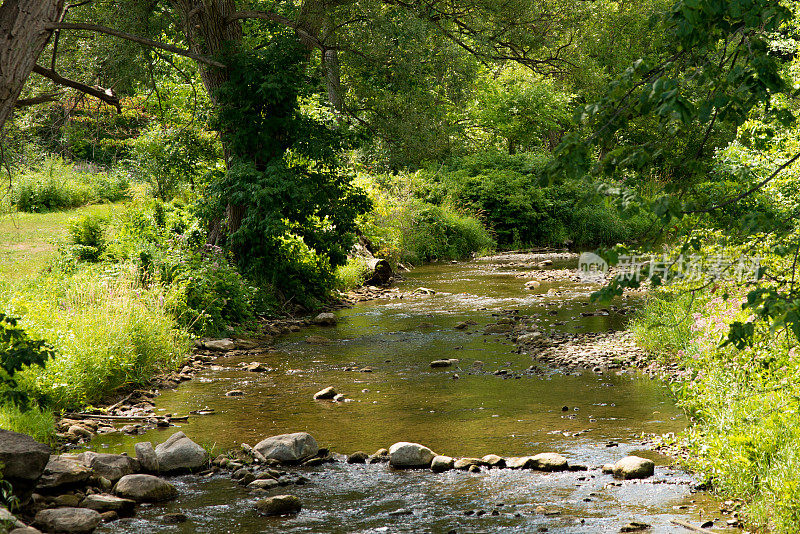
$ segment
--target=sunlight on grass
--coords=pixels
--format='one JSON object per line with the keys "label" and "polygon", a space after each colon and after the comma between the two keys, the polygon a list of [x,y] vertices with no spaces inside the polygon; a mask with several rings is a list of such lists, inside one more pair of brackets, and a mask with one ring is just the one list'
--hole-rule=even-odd
{"label": "sunlight on grass", "polygon": [[122,204],[99,204],[71,210],[47,213],[23,213],[19,212],[0,215],[0,279],[12,283],[30,279],[40,272],[55,255],[58,245],[66,239],[68,223],[71,219],[86,215],[109,215],[121,208]]}

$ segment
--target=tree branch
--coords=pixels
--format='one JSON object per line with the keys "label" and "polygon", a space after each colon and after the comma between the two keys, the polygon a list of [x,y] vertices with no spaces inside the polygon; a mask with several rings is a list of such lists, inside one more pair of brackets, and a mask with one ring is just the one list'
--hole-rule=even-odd
{"label": "tree branch", "polygon": [[83,23],[77,23],[57,22],[46,25],[46,29],[51,30],[66,29],[79,30],[83,30],[106,34],[114,36],[155,48],[160,49],[189,58],[201,63],[220,68],[226,68],[225,64],[191,51],[121,31],[111,28],[99,25]]}
{"label": "tree branch", "polygon": [[301,27],[297,23],[286,17],[271,12],[261,11],[240,11],[230,16],[225,20],[229,23],[236,20],[245,19],[257,19],[271,21],[293,29],[301,39],[311,45],[324,51],[328,48],[319,38]]}
{"label": "tree branch", "polygon": [[122,111],[118,96],[110,89],[105,89],[98,87],[94,87],[72,80],[63,77],[52,70],[44,68],[39,65],[35,65],[32,71],[42,76],[49,79],[59,85],[72,88],[99,99],[107,104],[114,106],[118,112]]}
{"label": "tree branch", "polygon": [[50,92],[52,93],[47,93],[30,98],[23,99],[19,99],[14,103],[15,108],[18,108],[36,105],[49,102],[56,101],[60,96],[60,92]]}

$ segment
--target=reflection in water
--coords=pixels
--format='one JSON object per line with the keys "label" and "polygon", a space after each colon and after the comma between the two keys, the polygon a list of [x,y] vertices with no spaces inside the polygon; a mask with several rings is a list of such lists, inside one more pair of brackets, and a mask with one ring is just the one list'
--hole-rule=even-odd
{"label": "reflection in water", "polygon": [[[581,318],[591,288],[571,283],[545,283],[533,292],[523,290],[525,281],[512,266],[488,260],[466,264],[426,266],[413,272],[403,284],[407,290],[422,285],[436,290],[438,294],[409,300],[375,301],[340,312],[338,327],[310,329],[281,339],[261,360],[274,370],[266,373],[248,373],[239,365],[254,360],[252,355],[219,358],[215,367],[157,398],[160,411],[183,414],[207,406],[215,409],[215,415],[192,418],[180,428],[195,440],[222,450],[278,433],[307,431],[336,452],[372,451],[399,441],[418,441],[441,453],[455,456],[524,455],[556,450],[571,461],[595,467],[636,450],[640,434],[679,431],[686,423],[659,383],[625,374],[564,373],[548,369],[525,373],[533,362],[503,336],[483,336],[483,326],[498,319],[491,314],[511,310],[535,317],[540,328],[580,332],[621,328],[626,318],[619,314]],[[645,521],[668,533],[674,505],[692,504],[683,512],[696,521],[701,499],[689,493],[687,484],[634,484],[605,488],[612,478],[597,471],[551,474],[498,470],[474,474],[457,472],[435,475],[427,471],[393,472],[384,465],[355,466],[337,463],[334,467],[307,469],[311,484],[290,490],[304,501],[305,511],[291,520],[265,520],[252,514],[254,496],[223,477],[200,482],[190,477],[180,479],[182,498],[166,507],[155,507],[115,526],[114,531],[147,532],[173,529],[183,532],[358,532],[438,531],[480,532],[509,530],[527,532],[543,527],[552,532],[616,532],[629,520]],[[93,447],[132,453],[133,441],[165,441],[174,428],[134,438],[111,435],[94,440]],[[180,527],[164,527],[156,518],[169,509],[188,512],[192,521]],[[328,385],[345,394],[350,402],[313,401],[312,394]],[[429,361],[444,358],[460,359],[453,368],[431,369]],[[312,334],[331,338],[330,345],[307,345],[303,339]],[[682,476],[660,468],[656,478],[667,483]],[[534,512],[537,506],[554,507],[561,514],[549,516]],[[471,320],[478,324],[463,331],[453,329],[456,323]],[[394,518],[386,513],[407,507],[413,514]],[[486,517],[463,516],[467,509],[484,509]],[[245,390],[243,397],[224,397],[231,388]],[[474,361],[483,361],[483,371],[474,371]],[[492,374],[501,368],[510,371],[505,377]]]}

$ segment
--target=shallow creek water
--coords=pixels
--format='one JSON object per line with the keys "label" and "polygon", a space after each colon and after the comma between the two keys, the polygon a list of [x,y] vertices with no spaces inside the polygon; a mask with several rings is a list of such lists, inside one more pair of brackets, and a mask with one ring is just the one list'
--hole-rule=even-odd
{"label": "shallow creek water", "polygon": [[[540,328],[579,332],[621,329],[628,317],[614,313],[604,316],[581,317],[580,312],[596,308],[588,302],[589,286],[568,282],[544,283],[535,291],[526,291],[518,262],[531,260],[531,256],[503,256],[459,264],[432,265],[413,270],[400,285],[406,291],[422,286],[438,291],[435,295],[364,303],[338,313],[338,327],[312,328],[279,339],[272,351],[259,357],[273,371],[250,374],[238,364],[253,361],[253,355],[221,357],[190,381],[156,399],[158,411],[182,414],[205,407],[214,408],[214,415],[192,417],[179,428],[198,443],[213,445],[218,452],[276,434],[305,430],[336,453],[371,452],[399,441],[417,441],[442,454],[460,457],[490,454],[520,456],[552,451],[565,455],[571,463],[587,464],[590,471],[547,474],[525,470],[452,471],[436,475],[427,470],[392,471],[387,464],[355,465],[340,463],[299,469],[310,481],[305,485],[274,489],[270,494],[293,493],[302,499],[304,510],[295,518],[269,519],[256,516],[252,504],[259,498],[226,477],[173,477],[181,497],[165,505],[143,506],[136,518],[120,520],[99,529],[106,532],[465,532],[616,532],[630,520],[651,524],[654,532],[682,532],[669,521],[676,517],[696,524],[719,517],[718,504],[707,494],[690,492],[691,476],[664,466],[668,460],[642,448],[641,434],[680,431],[687,423],[661,383],[630,373],[572,373],[544,368],[542,373],[510,377],[494,376],[494,370],[524,371],[533,363],[529,355],[519,354],[505,336],[481,334],[484,326],[497,320],[493,315],[509,309],[537,317]],[[596,468],[633,452],[654,459],[658,466],[652,480],[608,486],[613,479]],[[162,442],[177,429],[171,428],[133,437],[112,434],[94,439],[92,449],[133,454],[135,441]],[[312,394],[329,385],[347,396],[350,402],[313,401]],[[190,518],[182,525],[164,525],[159,516],[176,510]],[[431,369],[431,360],[457,357],[461,363],[450,369]],[[309,345],[303,340],[311,334],[329,337],[330,345]],[[471,320],[479,323],[463,331],[453,329],[455,323]],[[484,372],[471,372],[474,360],[484,361]],[[225,397],[225,391],[243,389],[244,397]],[[463,515],[466,510],[485,510],[482,517]],[[550,515],[534,512],[540,505],[559,514]],[[634,298],[616,303],[629,308],[637,304]],[[411,515],[389,516],[397,509],[408,509]],[[370,368],[373,372],[345,371],[346,367]]]}

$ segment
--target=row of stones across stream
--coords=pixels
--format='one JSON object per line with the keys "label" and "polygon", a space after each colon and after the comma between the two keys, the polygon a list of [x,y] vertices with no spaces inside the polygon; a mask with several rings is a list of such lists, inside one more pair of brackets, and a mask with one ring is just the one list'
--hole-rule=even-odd
{"label": "row of stones across stream", "polygon": [[[168,501],[179,497],[177,489],[162,476],[190,472],[202,477],[225,473],[255,493],[263,493],[265,497],[255,502],[255,512],[270,516],[293,515],[301,512],[302,504],[295,495],[269,495],[270,490],[309,483],[309,479],[293,468],[323,465],[330,462],[365,463],[386,463],[393,469],[426,468],[435,473],[453,469],[474,472],[486,469],[528,469],[538,471],[587,471],[587,466],[572,465],[560,454],[549,452],[531,456],[505,458],[491,454],[478,458],[455,458],[437,454],[419,443],[399,442],[370,456],[360,451],[345,457],[320,447],[310,434],[304,432],[268,437],[252,447],[244,443],[239,449],[209,460],[208,452],[180,431],[155,448],[149,441],[135,444],[136,457],[92,452],[52,455],[50,449],[27,436],[8,431],[0,431],[0,459],[3,463],[3,477],[12,483],[23,504],[15,517],[0,507],[0,516],[14,526],[13,534],[34,534],[38,532],[91,533],[100,523],[134,515],[138,504]],[[633,456],[628,456],[599,469],[622,479],[648,478],[654,474],[653,461]],[[161,517],[165,523],[186,521],[186,515],[171,512]]]}

